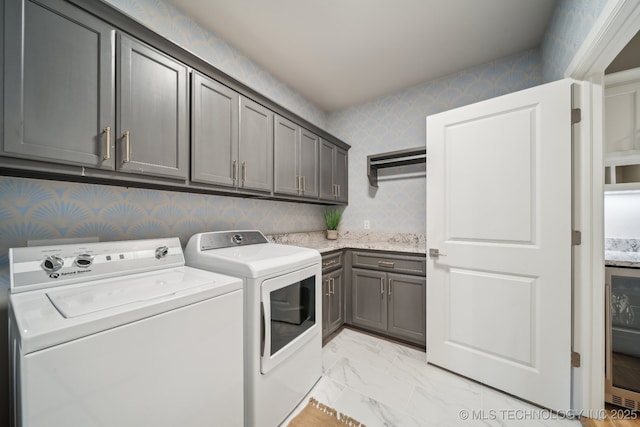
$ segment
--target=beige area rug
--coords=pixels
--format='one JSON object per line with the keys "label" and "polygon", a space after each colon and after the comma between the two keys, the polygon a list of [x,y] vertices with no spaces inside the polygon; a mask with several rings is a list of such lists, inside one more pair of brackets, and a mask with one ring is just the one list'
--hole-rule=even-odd
{"label": "beige area rug", "polygon": [[288,427],[366,427],[365,425],[346,415],[338,412],[334,409],[317,401],[313,396],[304,408],[288,425]]}

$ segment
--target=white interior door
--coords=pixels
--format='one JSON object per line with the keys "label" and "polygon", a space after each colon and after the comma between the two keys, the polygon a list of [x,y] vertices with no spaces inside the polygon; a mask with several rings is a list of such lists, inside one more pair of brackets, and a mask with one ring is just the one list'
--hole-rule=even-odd
{"label": "white interior door", "polygon": [[524,399],[555,410],[570,409],[571,381],[571,166],[571,81],[567,79],[507,95],[427,117],[427,225],[428,247],[438,249],[441,256],[429,256],[427,268],[427,361]]}

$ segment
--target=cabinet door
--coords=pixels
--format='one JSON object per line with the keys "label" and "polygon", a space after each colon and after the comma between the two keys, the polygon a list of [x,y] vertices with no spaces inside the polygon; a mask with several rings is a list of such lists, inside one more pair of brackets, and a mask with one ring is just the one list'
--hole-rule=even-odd
{"label": "cabinet door", "polygon": [[388,273],[387,278],[388,320],[388,326],[387,330],[390,334],[400,338],[406,339],[419,344],[425,344],[425,338],[426,322],[425,318],[426,308],[426,278],[420,277]]}
{"label": "cabinet door", "polygon": [[[0,7],[5,7],[4,24],[4,125],[2,152],[7,155],[74,165],[114,169],[113,144],[115,119],[114,104],[114,29],[104,22],[64,2],[51,0],[46,7],[31,0],[7,0]],[[110,126],[111,132],[103,131]]]}
{"label": "cabinet door", "polygon": [[334,182],[337,186],[337,200],[346,203],[348,202],[348,154],[346,150],[336,147],[334,159],[335,160],[334,171]]}
{"label": "cabinet door", "polygon": [[118,132],[119,170],[135,173],[177,178],[186,178],[188,174],[188,149],[189,139],[187,98],[188,94],[187,66],[147,46],[124,35],[119,34],[118,114],[119,120]]}
{"label": "cabinet door", "polygon": [[344,317],[343,286],[343,270],[341,269],[329,275],[330,281],[329,283],[330,287],[330,302],[328,314],[328,332],[331,333],[337,330],[344,322]]}
{"label": "cabinet door", "polygon": [[352,324],[381,331],[386,331],[387,317],[386,278],[386,273],[357,269],[352,269]]}
{"label": "cabinet door", "polygon": [[273,112],[247,98],[240,98],[240,123],[239,146],[240,180],[239,185],[243,188],[271,192],[273,180]]}
{"label": "cabinet door", "polygon": [[300,127],[294,123],[282,117],[275,116],[274,162],[274,173],[275,177],[274,192],[278,194],[289,194],[298,195],[300,186],[299,175],[299,161],[300,157],[299,148]]}
{"label": "cabinet door", "polygon": [[321,139],[320,143],[319,154],[319,197],[323,200],[335,200],[336,196],[333,179],[334,171],[333,172],[334,165],[334,161],[333,159],[335,147],[333,144]]}
{"label": "cabinet door", "polygon": [[302,177],[302,195],[311,198],[317,198],[319,193],[318,187],[319,149],[319,137],[306,129],[301,129],[299,145],[300,149],[299,168],[299,173]]}
{"label": "cabinet door", "polygon": [[330,284],[330,279],[329,275],[323,275],[322,278],[322,339],[326,338],[329,334],[329,322],[330,324],[329,315],[330,307],[331,303]]}
{"label": "cabinet door", "polygon": [[192,82],[192,177],[192,181],[229,186],[236,186],[239,175],[238,152],[238,94],[229,88],[194,71]]}

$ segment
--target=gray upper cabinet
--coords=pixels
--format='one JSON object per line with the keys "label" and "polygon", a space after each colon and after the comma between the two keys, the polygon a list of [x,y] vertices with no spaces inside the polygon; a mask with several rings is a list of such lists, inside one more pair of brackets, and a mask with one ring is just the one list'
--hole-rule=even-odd
{"label": "gray upper cabinet", "polygon": [[119,157],[118,162],[118,170],[134,173],[147,174],[175,178],[187,178],[189,164],[188,160],[189,140],[188,117],[188,93],[187,66],[129,37],[119,34],[119,63],[117,80],[118,96],[118,122],[117,137]]}
{"label": "gray upper cabinet", "polygon": [[348,156],[347,151],[321,138],[320,145],[320,149],[319,192],[321,200],[340,202],[341,203],[348,203]]}
{"label": "gray upper cabinet", "polygon": [[306,197],[318,198],[319,192],[318,180],[319,164],[318,152],[319,150],[319,137],[306,129],[301,128],[300,137],[300,146],[299,173],[302,178],[302,195]]}
{"label": "gray upper cabinet", "polygon": [[115,119],[114,96],[115,73],[114,48],[114,29],[102,21],[62,1],[47,1],[46,5],[30,0],[5,0],[4,33],[4,130],[2,152],[5,155],[65,164],[112,169],[114,165],[113,149]]}
{"label": "gray upper cabinet", "polygon": [[335,145],[321,138],[320,145],[320,152],[319,156],[320,164],[319,179],[320,199],[325,200],[335,200],[336,196],[333,178],[334,163],[333,158],[335,149],[336,149]]}
{"label": "gray upper cabinet", "polygon": [[193,72],[192,87],[192,165],[191,178],[192,182],[212,184],[255,191],[270,192],[272,187],[273,129],[273,113],[264,107],[246,98],[241,98],[237,92],[197,72]]}
{"label": "gray upper cabinet", "polygon": [[[114,181],[134,186],[198,192],[225,192],[250,196],[320,202],[320,135],[348,150],[347,145],[179,46],[173,43],[101,0],[0,0],[0,79],[0,171],[18,170],[36,171],[54,179],[58,176],[90,182]],[[347,177],[334,174],[339,157],[332,151],[330,195],[321,200],[341,203],[338,181]]]}
{"label": "gray upper cabinet", "polygon": [[296,195],[300,194],[301,180],[298,171],[299,145],[299,136],[300,130],[299,126],[292,122],[279,116],[275,116],[274,159],[274,174],[275,176],[274,189],[275,194],[287,194]]}
{"label": "gray upper cabinet", "polygon": [[346,150],[336,147],[334,157],[334,182],[337,194],[336,199],[339,202],[347,204],[348,200],[348,154]]}
{"label": "gray upper cabinet", "polygon": [[274,193],[279,194],[285,194],[317,199],[319,194],[318,178],[319,162],[318,158],[319,152],[319,137],[313,133],[284,118],[276,116],[275,121],[275,136],[274,145],[275,149],[274,162],[275,180]]}
{"label": "gray upper cabinet", "polygon": [[247,98],[241,97],[240,102],[239,160],[240,175],[239,180],[239,187],[243,189],[271,192],[273,183],[273,112],[261,105]]}
{"label": "gray upper cabinet", "polygon": [[194,71],[192,81],[192,164],[191,177],[192,181],[233,187],[237,186],[239,175],[238,152],[239,96],[236,92],[225,86]]}

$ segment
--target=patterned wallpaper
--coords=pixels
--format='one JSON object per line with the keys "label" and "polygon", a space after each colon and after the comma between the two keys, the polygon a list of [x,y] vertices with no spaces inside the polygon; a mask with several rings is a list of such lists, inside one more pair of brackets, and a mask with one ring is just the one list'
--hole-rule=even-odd
{"label": "patterned wallpaper", "polygon": [[609,0],[559,0],[547,28],[541,47],[542,74],[543,82],[548,82],[564,78],[564,72],[588,34],[596,20]]}
{"label": "patterned wallpaper", "polygon": [[426,142],[426,116],[439,112],[540,84],[541,80],[540,51],[534,49],[415,86],[373,101],[330,114],[329,119],[329,131],[352,145],[349,155],[349,204],[344,213],[341,229],[350,230],[363,230],[364,220],[370,220],[371,231],[426,233],[426,185],[424,168],[412,167],[398,168],[380,179],[377,191],[369,185],[366,172],[366,157],[371,154],[423,146]]}
{"label": "patterned wallpaper", "polygon": [[324,229],[323,206],[306,204],[155,190],[18,178],[0,177],[0,280],[8,281],[8,247],[26,246],[27,240],[84,237],[99,237],[100,241],[179,236],[184,246],[191,235],[198,232],[239,228],[260,230],[266,233],[280,233],[294,231],[311,231]]}

